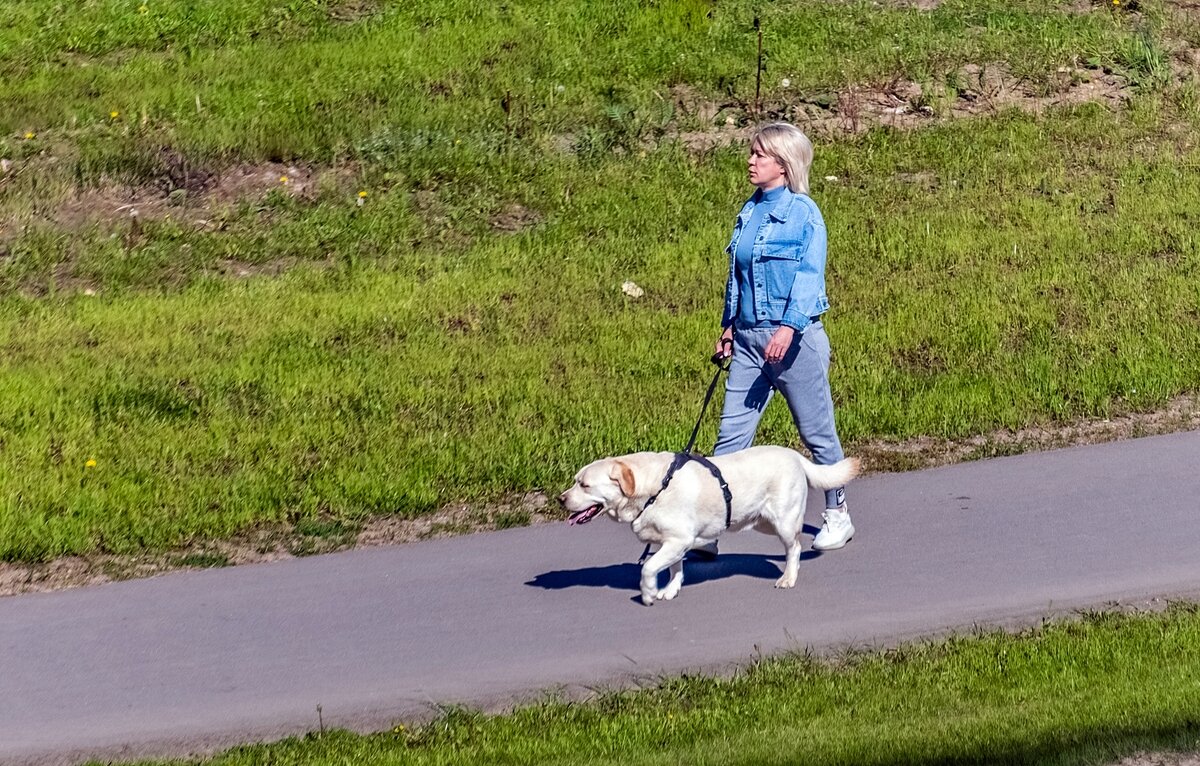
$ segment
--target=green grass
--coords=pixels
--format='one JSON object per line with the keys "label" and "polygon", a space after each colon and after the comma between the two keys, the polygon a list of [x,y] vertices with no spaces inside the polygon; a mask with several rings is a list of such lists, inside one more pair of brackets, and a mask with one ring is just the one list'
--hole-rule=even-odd
{"label": "green grass", "polygon": [[569,134],[584,146],[630,143],[678,118],[694,129],[703,125],[675,113],[670,88],[684,84],[717,103],[743,107],[754,100],[756,44],[752,21],[761,14],[767,58],[766,97],[768,104],[799,93],[817,95],[845,85],[901,77],[935,83],[966,62],[1002,63],[1033,82],[1049,82],[1058,66],[1087,61],[1122,69],[1147,62],[1145,55],[1129,57],[1131,30],[1120,12],[1063,13],[1043,0],[952,2],[930,13],[864,3],[785,3],[763,6],[748,0],[587,3],[543,0],[482,4],[447,0],[369,4],[375,10],[352,24],[335,21],[336,9],[353,4],[325,0],[229,3],[218,0],[154,0],[139,14],[137,0],[95,0],[69,12],[56,0],[31,0],[0,10],[9,45],[0,45],[0,70],[8,84],[0,93],[0,134],[64,137],[76,145],[78,170],[86,179],[113,172],[145,173],[164,142],[198,160],[296,158],[319,161],[366,156],[436,172],[437,164],[412,154],[452,136],[489,149],[509,135]]}
{"label": "green grass", "polygon": [[[0,180],[0,560],[37,561],[74,553],[158,550],[230,537],[264,524],[291,523],[306,550],[349,539],[372,515],[422,515],[456,501],[486,502],[538,488],[554,491],[594,456],[683,445],[703,393],[726,265],[720,250],[746,189],[742,147],[692,152],[669,133],[723,124],[672,104],[706,98],[743,122],[753,95],[753,3],[522,3],[246,2],[85,2],[68,15],[61,3],[34,0],[0,7],[0,156],[13,164]],[[1095,104],[1034,117],[1011,112],[904,133],[887,128],[819,141],[813,190],[830,226],[830,319],[839,428],[848,445],[876,437],[955,436],[1146,409],[1200,387],[1200,287],[1196,232],[1199,101],[1195,84],[1161,82],[1166,6],[1148,2],[1142,15],[1043,2],[944,2],[934,12],[851,3],[777,3],[761,9],[768,55],[767,106],[781,110],[845,85],[907,77],[948,89],[963,62],[999,63],[1049,89],[1057,66],[1083,62],[1144,77],[1130,106],[1114,114]],[[297,164],[312,188],[210,196],[198,178],[275,158]],[[797,443],[781,408],[765,418],[760,442]],[[117,206],[133,191],[163,206],[134,225]],[[505,234],[494,224],[516,204],[533,225]],[[637,301],[619,291],[628,278],[647,290]],[[520,508],[497,522],[510,527],[528,518]],[[92,216],[76,208],[97,194]]]}
{"label": "green grass", "polygon": [[1095,614],[1011,636],[992,632],[845,656],[836,662],[796,656],[765,660],[729,679],[682,677],[642,692],[607,692],[587,703],[544,702],[498,717],[454,709],[430,724],[365,737],[337,730],[267,745],[240,747],[198,763],[233,766],[286,763],[323,764],[450,764],[455,763],[632,764],[1111,764],[1138,751],[1200,750],[1200,615],[1194,607],[1177,607],[1164,614],[1133,616]]}
{"label": "green grass", "polygon": [[[406,189],[381,190],[359,209],[347,197],[269,205],[270,225],[249,207],[216,234],[163,222],[146,228],[144,244],[126,251],[100,225],[63,243],[82,252],[76,272],[102,284],[101,295],[12,296],[0,303],[5,445],[0,455],[0,556],[31,560],[94,550],[126,552],[228,536],[261,523],[323,518],[354,526],[374,514],[418,515],[460,499],[486,500],[537,487],[555,489],[595,455],[678,447],[687,439],[707,376],[706,353],[718,326],[727,221],[742,194],[738,148],[698,157],[668,145],[640,157],[585,163],[549,156],[524,180],[544,222],[515,236],[488,232],[485,209],[465,213],[455,226],[465,241],[432,247],[395,246],[398,230],[430,236]],[[1196,148],[1184,146],[1171,126],[1195,118],[1152,97],[1121,116],[1091,107],[1039,119],[1015,114],[906,134],[882,130],[821,148],[814,191],[830,223],[834,385],[841,431],[848,444],[871,437],[954,436],[1150,407],[1200,386],[1200,262],[1194,225],[1200,199]],[[243,252],[322,263],[277,277],[235,280],[204,275],[209,263]],[[782,408],[767,415],[759,440],[795,445],[796,437]],[[619,291],[625,278],[642,284],[648,295],[633,301]],[[154,289],[183,273],[186,287]],[[936,182],[902,180],[923,173]]]}

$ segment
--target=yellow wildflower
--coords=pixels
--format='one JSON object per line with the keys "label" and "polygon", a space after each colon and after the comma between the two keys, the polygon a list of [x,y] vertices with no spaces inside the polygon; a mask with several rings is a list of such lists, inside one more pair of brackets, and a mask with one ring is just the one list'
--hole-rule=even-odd
{"label": "yellow wildflower", "polygon": [[120,115],[119,111],[115,110],[114,110],[110,112],[110,118],[116,120]]}
{"label": "yellow wildflower", "polygon": [[96,467],[97,462],[94,458],[90,458],[85,462],[85,467],[92,468]]}
{"label": "yellow wildflower", "polygon": [[288,182],[288,178],[286,175],[282,175],[279,180],[281,184],[287,184]]}
{"label": "yellow wildflower", "polygon": [[35,133],[31,131],[29,131],[24,134],[24,138],[28,140],[35,138]]}

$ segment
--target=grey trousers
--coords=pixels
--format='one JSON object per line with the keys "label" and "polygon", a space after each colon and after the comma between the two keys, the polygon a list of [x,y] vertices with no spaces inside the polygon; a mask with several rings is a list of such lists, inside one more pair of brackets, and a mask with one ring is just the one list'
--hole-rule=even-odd
{"label": "grey trousers", "polygon": [[[714,455],[720,455],[748,448],[752,445],[759,421],[775,390],[779,390],[788,405],[802,441],[812,454],[815,464],[826,465],[836,463],[845,457],[836,430],[829,381],[830,345],[822,323],[818,321],[810,325],[794,343],[779,363],[767,364],[763,353],[776,328],[735,329],[733,357],[726,384],[724,403]],[[844,502],[844,487],[826,491],[826,508],[836,508]]]}

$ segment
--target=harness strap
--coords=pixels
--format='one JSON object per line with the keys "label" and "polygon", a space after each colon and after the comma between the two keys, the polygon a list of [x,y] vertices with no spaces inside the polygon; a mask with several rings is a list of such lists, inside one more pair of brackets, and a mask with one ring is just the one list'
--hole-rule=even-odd
{"label": "harness strap", "polygon": [[714,477],[718,482],[722,491],[726,509],[725,527],[728,529],[731,523],[732,509],[732,495],[729,487],[718,467],[707,458],[701,455],[694,454],[689,457],[705,467]]}
{"label": "harness strap", "polygon": [[657,498],[668,486],[676,471],[684,465],[688,461],[689,457],[688,453],[675,453],[674,459],[664,477],[661,485],[658,491],[648,499],[639,516],[643,513],[655,502]]}
{"label": "harness strap", "polygon": [[639,516],[653,504],[661,493],[667,488],[675,473],[689,461],[694,461],[700,464],[716,478],[722,490],[726,510],[725,527],[729,527],[731,523],[732,509],[732,497],[731,490],[717,466],[704,456],[687,452],[676,453],[659,490],[648,499]]}

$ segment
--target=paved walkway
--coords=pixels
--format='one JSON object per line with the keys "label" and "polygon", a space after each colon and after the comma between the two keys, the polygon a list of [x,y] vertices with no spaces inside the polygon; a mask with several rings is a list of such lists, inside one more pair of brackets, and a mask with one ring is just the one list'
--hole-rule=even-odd
{"label": "paved walkway", "polygon": [[688,565],[680,598],[647,609],[636,600],[638,544],[626,527],[602,519],[580,528],[552,525],[229,569],[182,573],[75,590],[0,599],[0,762],[77,762],[87,756],[121,757],[182,752],[315,730],[320,712],[325,725],[383,729],[396,719],[429,716],[439,703],[456,701],[494,707],[548,688],[575,692],[592,685],[653,678],[660,673],[727,666],[762,652],[884,643],[976,625],[1011,624],[1084,607],[1163,596],[1200,596],[1200,431],[963,464],[926,471],[868,477],[851,484],[850,499],[859,536],[843,551],[805,555],[797,590],[774,590],[782,558],[776,539],[752,532],[727,537],[717,563]]}

